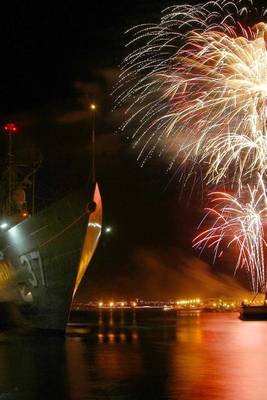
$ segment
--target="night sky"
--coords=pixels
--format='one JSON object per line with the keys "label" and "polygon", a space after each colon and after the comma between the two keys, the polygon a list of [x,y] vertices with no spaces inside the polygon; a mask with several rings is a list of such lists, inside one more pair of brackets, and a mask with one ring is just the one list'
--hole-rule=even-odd
{"label": "night sky", "polygon": [[[191,240],[201,216],[202,205],[200,192],[196,191],[189,201],[187,188],[182,188],[177,179],[171,180],[172,174],[166,172],[166,166],[163,159],[154,159],[142,168],[136,161],[137,155],[126,138],[117,133],[123,117],[121,111],[111,112],[114,100],[110,94],[118,75],[118,66],[127,52],[124,31],[136,24],[157,21],[163,8],[174,3],[167,1],[121,1],[109,2],[99,0],[95,2],[72,1],[34,3],[21,1],[8,3],[8,10],[2,15],[0,24],[1,64],[0,87],[0,126],[11,120],[18,124],[19,130],[15,145],[19,154],[32,145],[42,154],[43,162],[37,178],[37,208],[42,208],[82,182],[89,172],[89,145],[90,119],[86,106],[93,100],[98,104],[97,121],[97,176],[103,200],[104,226],[112,226],[112,234],[103,234],[95,255],[77,295],[77,300],[135,298],[166,298],[190,295],[210,296],[239,294],[239,284],[232,277],[232,261],[230,255],[215,266],[211,265],[209,255],[201,259],[191,248]],[[6,143],[2,136],[1,156],[3,161]]]}

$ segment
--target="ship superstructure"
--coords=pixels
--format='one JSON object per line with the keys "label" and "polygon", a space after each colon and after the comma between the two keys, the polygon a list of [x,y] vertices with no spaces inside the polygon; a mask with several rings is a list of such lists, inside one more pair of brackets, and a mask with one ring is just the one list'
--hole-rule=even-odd
{"label": "ship superstructure", "polygon": [[[16,214],[12,215],[10,202],[14,195],[9,186],[8,195],[8,211],[6,215],[6,222],[1,221],[0,228],[0,326],[11,322],[17,325],[32,329],[44,329],[64,332],[67,322],[73,297],[86,270],[97,245],[101,233],[102,223],[102,205],[100,192],[94,177],[94,172],[90,171],[93,176],[81,189],[66,196],[34,215],[23,214],[23,208]],[[12,178],[9,172],[9,185]],[[9,161],[9,171],[12,169]]]}

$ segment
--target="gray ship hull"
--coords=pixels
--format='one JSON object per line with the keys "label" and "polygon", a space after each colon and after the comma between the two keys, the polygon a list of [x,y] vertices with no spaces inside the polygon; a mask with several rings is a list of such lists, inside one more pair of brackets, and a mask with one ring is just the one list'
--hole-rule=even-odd
{"label": "gray ship hull", "polygon": [[[97,184],[94,188],[88,188],[65,197],[35,216],[28,219],[12,227],[0,236],[0,325],[7,320],[12,320],[15,324],[32,329],[44,329],[64,332],[66,326],[73,297],[92,257],[100,236],[102,223],[102,204]],[[1,305],[11,309],[9,318],[4,317],[5,312],[1,313]]]}

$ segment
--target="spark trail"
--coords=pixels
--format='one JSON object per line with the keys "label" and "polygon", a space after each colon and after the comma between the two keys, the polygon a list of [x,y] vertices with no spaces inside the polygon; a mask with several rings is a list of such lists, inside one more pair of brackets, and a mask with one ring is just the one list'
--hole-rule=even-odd
{"label": "spark trail", "polygon": [[237,256],[236,270],[244,268],[249,272],[252,287],[255,292],[266,290],[266,268],[264,254],[266,250],[266,242],[264,238],[264,227],[267,221],[267,206],[265,190],[262,181],[258,186],[251,188],[248,184],[247,191],[243,192],[242,197],[238,198],[230,194],[223,192],[214,192],[210,194],[211,203],[212,207],[206,209],[207,213],[204,220],[211,216],[214,222],[211,226],[199,234],[193,241],[193,246],[202,252],[206,247],[214,249],[214,259],[220,255],[226,243],[228,247],[232,247]]}

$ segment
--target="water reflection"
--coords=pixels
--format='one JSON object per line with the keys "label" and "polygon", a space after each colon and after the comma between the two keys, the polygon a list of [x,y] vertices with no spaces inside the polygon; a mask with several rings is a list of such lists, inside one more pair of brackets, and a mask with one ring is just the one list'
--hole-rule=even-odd
{"label": "water reflection", "polygon": [[[39,399],[47,398],[53,394],[57,398],[68,399],[69,384],[66,378],[66,357],[65,344],[63,340],[58,338],[30,337],[18,336],[14,333],[10,332],[0,334],[0,387],[1,399]],[[60,386],[57,382],[61,382]]]}
{"label": "water reflection", "polygon": [[260,399],[266,398],[266,390],[264,386],[265,376],[264,371],[267,365],[267,353],[264,347],[266,341],[267,327],[267,322],[243,322],[237,319],[237,314],[202,314],[197,323],[186,323],[182,320],[183,330],[180,324],[177,328],[177,344],[170,360],[173,371],[168,381],[169,398],[177,398],[182,395],[186,399],[192,399],[204,397],[206,399],[235,399],[239,400]]}
{"label": "water reflection", "polygon": [[189,400],[202,398],[206,400],[261,400],[266,398],[265,379],[265,372],[267,365],[267,352],[265,344],[267,335],[267,322],[241,322],[236,313],[208,314],[194,313],[181,315],[174,312],[102,309],[86,315],[82,324],[77,320],[70,326],[65,339],[53,337],[29,337],[10,332],[0,332],[0,399],[43,399],[52,398],[76,400],[85,399],[124,399],[128,400],[175,399]]}

